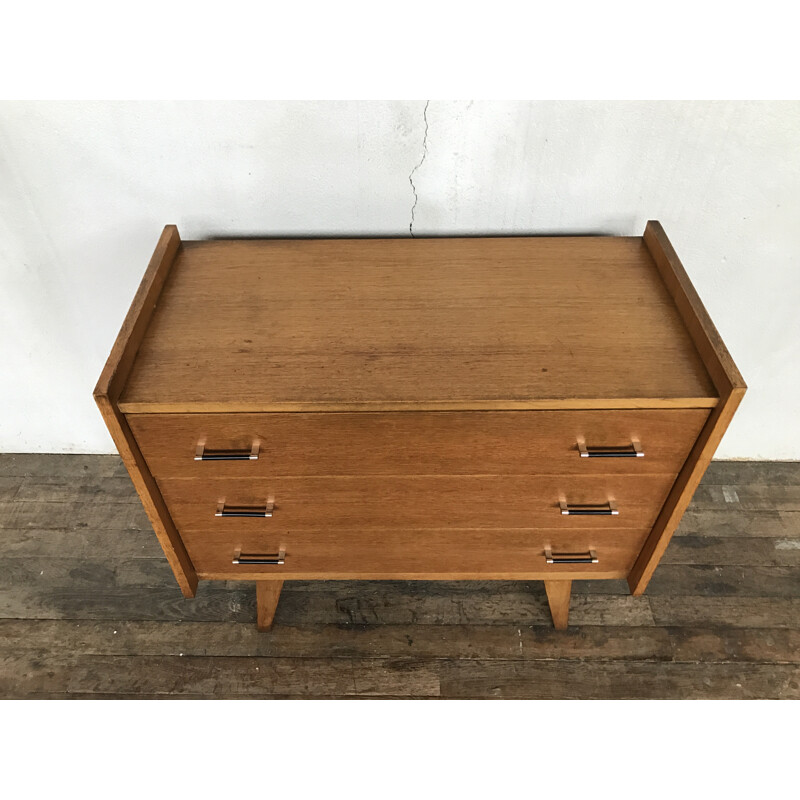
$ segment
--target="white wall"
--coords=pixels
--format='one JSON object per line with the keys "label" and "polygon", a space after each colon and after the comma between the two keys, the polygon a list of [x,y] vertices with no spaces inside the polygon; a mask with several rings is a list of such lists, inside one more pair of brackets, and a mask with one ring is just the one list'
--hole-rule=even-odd
{"label": "white wall", "polygon": [[[414,197],[408,176],[423,157],[424,101],[337,103],[2,103],[0,116],[0,451],[110,452],[114,449],[90,394],[164,223],[176,223],[184,239],[214,235],[407,234]],[[427,154],[413,176],[416,189],[415,234],[579,232],[640,235],[648,218],[661,220],[750,387],[742,406],[718,452],[718,457],[799,459],[800,450],[800,103],[574,102],[499,103],[430,101],[427,111]]]}

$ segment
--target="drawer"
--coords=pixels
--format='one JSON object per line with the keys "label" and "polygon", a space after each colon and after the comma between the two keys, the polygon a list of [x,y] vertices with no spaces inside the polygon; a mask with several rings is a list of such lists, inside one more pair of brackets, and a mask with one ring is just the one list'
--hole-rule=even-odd
{"label": "drawer", "polygon": [[[283,578],[372,579],[390,578],[401,579],[459,579],[482,578],[507,579],[547,579],[553,577],[596,578],[621,578],[626,576],[648,534],[646,529],[616,531],[600,529],[569,531],[533,529],[517,530],[475,530],[471,529],[382,531],[352,530],[334,536],[325,531],[249,532],[239,529],[227,534],[218,531],[190,532],[183,537],[195,567],[202,578],[235,579]],[[588,560],[593,553],[597,563],[546,563],[548,550],[554,559]],[[282,564],[232,563],[237,557],[240,561],[274,559],[282,550]]]}
{"label": "drawer", "polygon": [[[636,410],[341,413],[130,414],[126,417],[154,477],[269,477],[282,476],[439,474],[450,475],[576,474],[678,474],[708,415],[708,409],[642,409]],[[246,459],[256,441],[258,445],[258,460],[195,461],[197,443],[203,443],[204,453],[235,450]],[[640,442],[644,457],[581,457],[578,442],[594,447],[617,448],[622,455],[630,455],[633,440]]]}
{"label": "drawer", "polygon": [[[652,525],[675,479],[670,475],[620,476],[430,476],[344,476],[280,478],[203,479],[165,478],[157,481],[178,530],[266,530],[382,528],[578,528],[644,528]],[[564,515],[559,505],[562,500],[570,504],[616,505],[618,515]],[[219,503],[225,505],[226,514],[237,508],[263,509],[270,503],[274,505],[271,518],[216,517]]]}

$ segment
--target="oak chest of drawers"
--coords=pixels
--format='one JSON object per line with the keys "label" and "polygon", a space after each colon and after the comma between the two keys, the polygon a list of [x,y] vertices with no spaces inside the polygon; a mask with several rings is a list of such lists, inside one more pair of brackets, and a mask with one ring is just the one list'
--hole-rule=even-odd
{"label": "oak chest of drawers", "polygon": [[269,628],[285,579],[512,579],[544,581],[556,628],[567,625],[571,580],[626,578],[634,595],[643,592],[745,390],[744,383],[658,222],[650,222],[642,237],[522,237],[494,238],[181,241],[174,225],[165,228],[94,394],[184,595],[194,596],[199,579],[256,581],[259,627]]}

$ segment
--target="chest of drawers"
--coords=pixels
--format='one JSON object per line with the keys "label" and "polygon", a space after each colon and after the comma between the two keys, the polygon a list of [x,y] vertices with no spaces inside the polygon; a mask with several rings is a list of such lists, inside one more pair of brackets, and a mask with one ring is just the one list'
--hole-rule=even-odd
{"label": "chest of drawers", "polygon": [[259,628],[269,628],[285,579],[509,579],[544,580],[555,626],[566,627],[572,580],[626,578],[634,595],[643,592],[746,388],[660,225],[650,221],[642,237],[538,237],[403,239],[229,240],[182,242],[174,225],[165,228],[94,394],[184,595],[193,597],[199,580],[256,581]]}

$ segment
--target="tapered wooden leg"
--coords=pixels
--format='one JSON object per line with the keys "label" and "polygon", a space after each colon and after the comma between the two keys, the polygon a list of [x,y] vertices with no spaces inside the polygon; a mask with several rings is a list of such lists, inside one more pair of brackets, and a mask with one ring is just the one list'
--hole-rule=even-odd
{"label": "tapered wooden leg", "polygon": [[256,581],[257,595],[257,628],[262,631],[267,631],[271,629],[281,591],[284,581],[280,580]]}
{"label": "tapered wooden leg", "polygon": [[569,612],[571,589],[572,580],[554,580],[544,582],[554,627],[559,630],[567,629]]}

